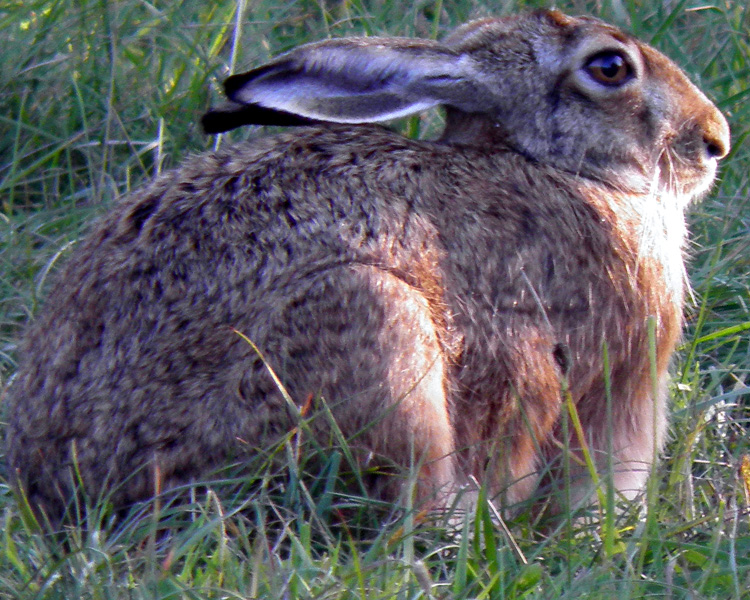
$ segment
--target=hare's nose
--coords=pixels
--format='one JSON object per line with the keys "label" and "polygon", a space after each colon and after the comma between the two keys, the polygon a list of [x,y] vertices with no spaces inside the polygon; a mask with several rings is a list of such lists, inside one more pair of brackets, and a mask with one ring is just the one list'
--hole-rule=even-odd
{"label": "hare's nose", "polygon": [[714,109],[715,113],[714,118],[710,119],[705,126],[703,137],[703,141],[706,152],[709,158],[722,159],[727,155],[730,149],[730,137],[729,128],[726,119],[718,110]]}

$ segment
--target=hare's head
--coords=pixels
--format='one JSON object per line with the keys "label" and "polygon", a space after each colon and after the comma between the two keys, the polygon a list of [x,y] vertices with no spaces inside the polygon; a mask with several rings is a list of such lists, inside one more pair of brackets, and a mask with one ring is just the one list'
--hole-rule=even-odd
{"label": "hare's head", "polygon": [[486,19],[466,24],[442,43],[424,40],[377,38],[329,40],[300,47],[264,66],[229,78],[224,85],[231,104],[206,116],[203,123],[208,131],[218,131],[249,123],[292,124],[309,121],[358,123],[389,120],[442,104],[448,111],[444,140],[448,143],[486,147],[504,145],[532,160],[632,192],[670,191],[685,201],[706,190],[714,177],[717,160],[728,152],[729,134],[725,118],[676,65],[653,48],[594,18],[571,18],[557,11],[540,12],[501,19]]}

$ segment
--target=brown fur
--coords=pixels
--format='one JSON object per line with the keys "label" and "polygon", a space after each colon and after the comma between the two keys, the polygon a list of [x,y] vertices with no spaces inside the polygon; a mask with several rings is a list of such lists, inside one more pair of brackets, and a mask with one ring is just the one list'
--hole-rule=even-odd
{"label": "brown fur", "polygon": [[[665,435],[666,405],[663,391],[670,356],[681,333],[683,204],[712,178],[694,152],[709,139],[726,150],[728,133],[723,118],[671,63],[654,53],[650,85],[667,84],[669,111],[644,143],[652,167],[663,158],[670,123],[690,124],[693,138],[664,177],[702,182],[685,190],[661,186],[658,193],[631,184],[651,181],[652,173],[623,176],[619,161],[606,168],[582,151],[579,170],[570,169],[574,156],[548,155],[488,117],[451,109],[443,142],[412,141],[375,126],[320,125],[194,157],[115,207],[81,244],[62,271],[46,305],[24,339],[22,367],[9,392],[8,457],[15,480],[34,502],[55,514],[71,496],[74,457],[86,490],[94,496],[116,488],[111,499],[120,506],[153,494],[153,465],[157,465],[165,488],[201,479],[214,469],[252,454],[294,427],[294,417],[257,353],[232,330],[241,331],[259,348],[298,404],[311,395],[325,398],[345,436],[357,435],[354,446],[406,466],[421,459],[419,497],[443,501],[473,474],[512,504],[533,494],[541,465],[560,454],[561,378],[565,375],[591,448],[601,460],[611,443],[617,465],[616,484],[623,494],[635,496]],[[659,396],[653,398],[649,364],[648,320],[655,318]],[[607,425],[602,347],[606,342],[611,366],[612,428]],[[582,22],[585,30],[611,27],[551,14],[546,29]],[[524,40],[534,25],[520,19]],[[513,20],[497,22],[515,31]],[[646,62],[654,51],[642,45]]]}

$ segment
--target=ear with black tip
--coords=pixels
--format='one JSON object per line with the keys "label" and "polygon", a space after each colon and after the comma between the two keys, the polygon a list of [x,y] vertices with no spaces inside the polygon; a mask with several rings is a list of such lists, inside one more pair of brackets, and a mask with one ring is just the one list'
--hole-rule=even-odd
{"label": "ear with black tip", "polygon": [[390,38],[362,38],[329,40],[300,47],[257,69],[229,77],[225,83],[225,93],[233,104],[230,109],[214,109],[203,118],[206,131],[224,130],[244,124],[297,124],[319,121],[346,123],[378,122],[410,115],[441,104],[446,104],[462,110],[476,111],[478,98],[487,96],[479,91],[483,86],[476,64],[471,58],[433,41]]}

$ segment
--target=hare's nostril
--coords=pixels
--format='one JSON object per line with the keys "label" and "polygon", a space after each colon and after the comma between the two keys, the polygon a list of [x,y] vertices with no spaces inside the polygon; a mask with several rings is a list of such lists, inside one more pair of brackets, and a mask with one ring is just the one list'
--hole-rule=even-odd
{"label": "hare's nostril", "polygon": [[704,139],[705,146],[709,157],[714,158],[720,158],[724,156],[725,152],[723,148],[719,143],[713,142],[707,139]]}
{"label": "hare's nostril", "polygon": [[720,159],[725,157],[729,150],[728,140],[726,140],[720,135],[704,134],[703,141],[707,155],[711,158]]}

